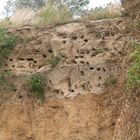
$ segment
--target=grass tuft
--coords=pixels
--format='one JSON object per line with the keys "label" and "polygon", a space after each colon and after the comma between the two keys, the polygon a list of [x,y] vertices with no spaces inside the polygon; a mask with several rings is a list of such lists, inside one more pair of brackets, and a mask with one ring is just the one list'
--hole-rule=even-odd
{"label": "grass tuft", "polygon": [[27,84],[29,88],[29,89],[33,94],[33,95],[39,99],[43,102],[45,99],[45,84],[46,86],[44,77],[39,74],[34,74],[27,80]]}
{"label": "grass tuft", "polygon": [[112,75],[111,75],[105,80],[104,84],[107,88],[107,86],[112,86],[117,84],[117,79]]}
{"label": "grass tuft", "polygon": [[59,56],[53,56],[52,58],[48,60],[49,64],[51,64],[52,68],[56,67],[60,61],[61,59],[61,57]]}
{"label": "grass tuft", "polygon": [[0,75],[0,89],[1,93],[3,91],[15,91],[16,90],[13,79],[13,74],[9,72],[1,72]]}
{"label": "grass tuft", "polygon": [[39,13],[40,18],[39,25],[40,23],[43,24],[51,25],[61,23],[68,21],[72,19],[72,15],[70,11],[67,11],[69,10],[65,7],[61,7],[61,8],[56,7],[52,4],[48,4],[46,7],[42,8],[40,12]]}

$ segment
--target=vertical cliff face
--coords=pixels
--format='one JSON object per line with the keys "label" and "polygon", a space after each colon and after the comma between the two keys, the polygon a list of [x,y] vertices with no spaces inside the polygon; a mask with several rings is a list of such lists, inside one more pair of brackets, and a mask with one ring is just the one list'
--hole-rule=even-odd
{"label": "vertical cliff face", "polygon": [[[124,90],[124,84],[127,67],[127,60],[131,49],[128,44],[129,38],[125,33],[125,36],[122,32],[126,30],[126,20],[120,19],[110,20],[95,21],[90,21],[86,23],[71,23],[49,28],[40,28],[26,27],[10,30],[7,32],[17,35],[22,40],[15,47],[7,60],[5,70],[11,71],[17,77],[13,79],[17,91],[6,92],[0,92],[0,140],[128,140],[139,139],[140,133],[139,129],[140,115],[138,114],[139,110],[139,104],[132,106],[126,99],[126,94]],[[44,74],[47,78],[47,87],[45,91],[46,99],[42,105],[38,99],[32,97],[31,94],[25,85],[26,77],[35,73],[39,73]],[[52,67],[50,60],[57,57],[61,58],[55,67]],[[133,123],[133,122],[136,117],[137,122]]]}
{"label": "vertical cliff face", "polygon": [[[15,87],[13,91],[0,90],[0,140],[140,140],[140,97],[135,95],[129,98],[127,95],[125,88],[125,82],[128,66],[128,62],[132,47],[129,46],[130,36],[127,35],[127,30],[130,22],[129,18],[111,19],[95,21],[66,23],[68,24],[51,27],[38,28],[28,26],[15,29],[9,29],[7,33],[16,35],[20,40],[17,44],[7,60],[6,65],[3,69],[9,71],[15,75],[13,82]],[[45,88],[45,100],[43,104],[36,98],[34,98],[29,90],[26,86],[26,81],[29,76],[38,73],[42,74],[46,79],[47,84]],[[139,16],[140,0],[121,0],[126,13],[135,18]],[[59,57],[60,59],[56,62]]]}
{"label": "vertical cliff face", "polygon": [[[105,83],[108,84],[108,80],[113,79],[111,80],[116,81],[117,74],[118,74],[116,66],[120,58],[127,54],[127,50],[126,39],[120,32],[125,28],[122,24],[124,22],[120,19],[116,20],[107,20],[97,21],[86,23],[71,23],[50,29],[43,29],[43,31],[35,29],[29,28],[19,29],[15,31],[15,34],[18,34],[21,38],[30,37],[30,41],[24,44],[18,44],[13,52],[7,62],[7,69],[20,76],[20,75],[25,74],[25,75],[40,72],[45,72],[48,80],[49,91],[46,90],[47,94],[54,93],[60,97],[74,97],[78,95],[82,95],[88,93],[94,94],[98,95],[103,93],[105,88]],[[55,62],[53,58],[60,58],[59,63],[53,69],[51,63],[50,65],[50,60]],[[120,26],[122,30],[119,30]]]}

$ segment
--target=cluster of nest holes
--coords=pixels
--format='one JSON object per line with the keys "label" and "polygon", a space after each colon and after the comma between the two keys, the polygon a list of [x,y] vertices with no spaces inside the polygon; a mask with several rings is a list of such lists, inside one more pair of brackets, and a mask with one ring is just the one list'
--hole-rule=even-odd
{"label": "cluster of nest holes", "polygon": [[[25,58],[27,59],[21,58],[16,59],[19,61],[23,61],[34,62],[32,63],[37,64],[37,61],[32,58]],[[10,62],[14,61],[11,57],[9,60]],[[15,65],[12,65],[13,68],[15,68]],[[20,66],[23,67],[25,66]]]}
{"label": "cluster of nest holes", "polygon": [[82,41],[86,43],[87,41],[88,43],[88,39],[84,37],[86,36],[82,35],[79,36],[73,33],[70,35],[65,34],[61,33],[63,34],[59,33],[60,36],[63,36],[63,40],[64,38],[63,42],[62,40],[63,44],[66,44],[67,41],[66,40],[67,38],[71,38],[70,39],[75,41],[75,40],[79,39],[77,38],[84,40]]}
{"label": "cluster of nest holes", "polygon": [[[35,55],[40,54],[40,51],[38,49],[34,49],[33,51]],[[53,51],[52,48],[48,48],[47,52],[48,50],[48,53],[51,53],[52,55]]]}
{"label": "cluster of nest holes", "polygon": [[[21,57],[16,60],[18,61],[25,61],[34,62],[32,63],[37,64],[37,61],[32,58],[21,58]],[[50,47],[48,50],[48,54],[49,53],[53,54],[53,51]],[[47,55],[46,54],[42,54],[42,55],[43,58],[47,58]],[[38,54],[39,54],[40,51],[39,50],[35,50],[35,53]],[[9,61],[12,62],[15,60],[11,58],[10,57]],[[16,65],[12,65],[13,69],[15,66]]]}
{"label": "cluster of nest holes", "polygon": [[69,92],[74,93],[76,91],[73,89],[69,89]]}
{"label": "cluster of nest holes", "polygon": [[75,58],[75,59],[79,59],[83,58],[88,55],[88,56],[93,57],[97,56],[99,54],[104,53],[110,50],[107,48],[101,48],[95,49],[97,48],[92,48],[91,50],[85,49],[86,50],[81,50],[77,49],[77,53],[80,55],[76,55]]}
{"label": "cluster of nest holes", "polygon": [[[91,88],[92,90],[93,86],[90,81],[86,81],[88,82],[82,84],[81,86],[83,90],[87,90],[86,89],[90,91]],[[98,83],[97,84],[96,86],[98,87],[101,87],[103,84],[100,82]],[[101,76],[98,77],[99,79],[100,80],[103,78]]]}
{"label": "cluster of nest holes", "polygon": [[103,70],[104,73],[106,70],[105,68],[99,68],[101,67],[95,68],[91,66],[88,65],[90,65],[89,62],[83,61],[81,59],[80,64],[84,64],[90,67],[88,68],[91,70],[95,70],[99,71]]}
{"label": "cluster of nest holes", "polygon": [[[102,71],[103,73],[107,71],[106,70],[105,68],[97,67],[99,68],[90,67],[88,68],[92,71],[95,70],[99,72]],[[80,72],[80,76],[85,76],[85,72],[81,70]],[[101,79],[100,77],[99,79]]]}
{"label": "cluster of nest holes", "polygon": [[[118,53],[121,57],[122,56],[126,55],[126,53],[123,46],[122,50],[119,50],[115,47],[113,48],[115,52],[111,52],[112,57],[113,56],[116,56]],[[117,53],[117,54],[116,55],[116,53]]]}
{"label": "cluster of nest holes", "polygon": [[115,32],[109,31],[103,31],[99,32],[94,30],[95,31],[93,31],[89,33],[95,33],[95,37],[98,39],[102,38],[103,41],[105,38],[105,37],[114,36],[115,36]]}
{"label": "cluster of nest holes", "polygon": [[[93,86],[90,81],[86,81],[88,82],[82,84],[81,86],[83,90],[89,89],[87,90],[89,90],[93,88]],[[97,87],[101,87],[103,85],[102,82],[103,77],[102,76],[98,76],[98,80],[101,82],[97,83]],[[84,72],[82,71],[80,71],[80,73],[83,77],[84,76]],[[77,85],[75,85],[75,88],[77,88]],[[75,91],[70,91],[73,92]]]}
{"label": "cluster of nest holes", "polygon": [[62,54],[61,53],[61,58],[68,59],[68,57],[66,55]]}
{"label": "cluster of nest holes", "polygon": [[57,34],[63,37],[63,39],[62,43],[65,44],[67,43],[66,39],[69,38],[71,38],[73,40],[77,40],[78,36],[77,38],[76,34],[66,35],[68,34],[62,33]]}
{"label": "cluster of nest holes", "polygon": [[81,84],[81,88],[84,90],[86,90],[90,91],[91,88],[92,90],[93,86],[90,81],[86,81],[88,82]]}
{"label": "cluster of nest holes", "polygon": [[[93,86],[90,81],[88,81],[80,85],[80,87],[84,90],[88,90],[90,92],[92,88],[93,90]],[[56,90],[56,93],[60,95],[64,95],[64,92],[63,91],[59,89],[60,90]],[[98,84],[97,82],[97,85],[95,86],[100,87],[103,85],[100,81]],[[73,93],[76,91],[73,89],[68,89],[69,92]],[[100,76],[97,78],[100,80],[102,80],[102,77]],[[79,87],[76,85],[75,84],[75,89],[76,89]],[[80,94],[79,92],[78,94]]]}
{"label": "cluster of nest holes", "polygon": [[102,70],[102,72],[106,72],[106,69],[104,68],[99,67],[95,68],[94,67],[90,67],[90,70],[94,70],[98,71],[98,72]]}
{"label": "cluster of nest holes", "polygon": [[[90,89],[94,88],[93,87],[93,86],[90,81],[87,81],[87,82],[80,85],[80,87],[84,90],[92,91]],[[57,94],[65,95],[64,94],[64,92],[63,91],[59,89],[60,90],[55,90]],[[73,89],[68,89],[69,92],[74,93],[76,91]],[[98,87],[102,87],[100,86],[103,84],[99,83],[97,85]],[[75,85],[75,89],[79,88],[77,87],[79,86]],[[99,79],[102,79],[102,77],[99,77]]]}
{"label": "cluster of nest holes", "polygon": [[[85,56],[89,55],[87,56],[93,57],[97,56],[99,54],[104,53],[109,51],[109,48],[101,48],[103,47],[99,48],[100,47],[96,48],[92,47],[91,49],[87,49],[81,50],[77,49],[77,53],[80,54],[75,56],[75,60],[78,59],[84,59],[85,57]],[[77,40],[78,38],[78,36],[76,34],[73,34],[70,36],[72,40]],[[80,35],[79,37],[84,40],[84,42],[88,42],[88,41],[87,37],[86,40],[84,35]],[[66,39],[68,36],[69,35],[63,35],[63,38]],[[66,40],[63,40],[63,44],[66,44],[67,41]],[[63,58],[68,59],[65,55],[62,55]],[[108,32],[106,33],[105,34],[105,35],[109,35],[111,33]],[[84,64],[84,61],[80,61],[81,64]],[[75,63],[77,62],[75,61],[74,61]],[[121,53],[120,51],[119,53]],[[104,41],[103,42],[104,44]],[[113,56],[113,53],[112,54]]]}

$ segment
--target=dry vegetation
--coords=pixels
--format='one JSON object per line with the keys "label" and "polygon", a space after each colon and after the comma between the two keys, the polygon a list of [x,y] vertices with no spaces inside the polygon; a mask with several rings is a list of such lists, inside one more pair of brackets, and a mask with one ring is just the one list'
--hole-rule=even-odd
{"label": "dry vegetation", "polygon": [[102,8],[104,7],[97,7],[93,9],[92,9],[86,13],[85,14],[83,17],[89,20],[97,20],[106,19],[110,18],[111,19],[119,17],[122,15],[121,12],[122,9],[120,4],[110,4],[112,3],[108,4],[106,7]]}
{"label": "dry vegetation", "polygon": [[[51,4],[48,4],[44,7],[35,12],[33,10],[25,8],[20,9],[16,10],[10,18],[6,18],[6,19],[0,22],[0,26],[8,28],[9,27],[18,27],[26,25],[39,26],[41,26],[59,24],[72,21],[76,19],[75,18],[73,18],[73,13],[69,11],[67,7],[63,5],[62,7],[57,7],[53,4],[49,3]],[[120,5],[121,4],[113,4],[109,3],[106,7],[97,7],[89,11],[85,11],[81,16],[77,18],[77,20],[97,20],[111,18],[116,18],[121,16],[121,13],[122,9]],[[21,17],[22,15],[22,19]],[[26,16],[27,15],[29,16]]]}
{"label": "dry vegetation", "polygon": [[40,10],[39,15],[40,19],[38,24],[43,24],[50,25],[64,22],[72,20],[72,13],[70,13],[66,7],[61,7],[63,8],[59,9],[50,4],[51,5],[48,5]]}

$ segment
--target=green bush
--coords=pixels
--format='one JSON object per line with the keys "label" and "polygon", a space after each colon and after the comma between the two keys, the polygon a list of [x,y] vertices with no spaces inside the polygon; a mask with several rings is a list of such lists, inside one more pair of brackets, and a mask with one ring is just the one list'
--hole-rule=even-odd
{"label": "green bush", "polygon": [[45,99],[45,81],[44,77],[39,74],[34,74],[27,80],[27,84],[30,90],[33,94],[35,96],[41,100],[42,101],[46,100]]}
{"label": "green bush", "polygon": [[72,20],[72,15],[68,10],[66,7],[62,7],[60,8],[56,7],[52,4],[48,4],[46,7],[42,8],[39,14],[41,19],[39,23],[46,24],[48,25],[53,24],[62,23],[70,20],[71,18]]}
{"label": "green bush", "polygon": [[48,60],[49,64],[51,64],[51,65],[53,68],[57,66],[61,59],[61,57],[59,56],[53,56],[52,58]]}
{"label": "green bush", "polygon": [[5,61],[8,57],[10,52],[16,44],[16,37],[12,35],[9,35],[7,34],[5,29],[0,28],[0,65],[3,65]]}
{"label": "green bush", "polygon": [[140,29],[140,20],[137,20],[136,22],[136,26],[139,31]]}
{"label": "green bush", "polygon": [[134,47],[134,52],[131,54],[130,59],[131,57],[131,64],[129,68],[128,67],[127,80],[127,88],[131,90],[131,91],[138,90],[140,89],[140,44],[139,44],[135,42],[130,42],[129,44]]}
{"label": "green bush", "polygon": [[1,72],[0,75],[0,91],[10,91],[8,90],[12,91],[10,90],[14,91],[15,89],[14,80],[13,82],[13,77],[12,73],[8,72]]}

